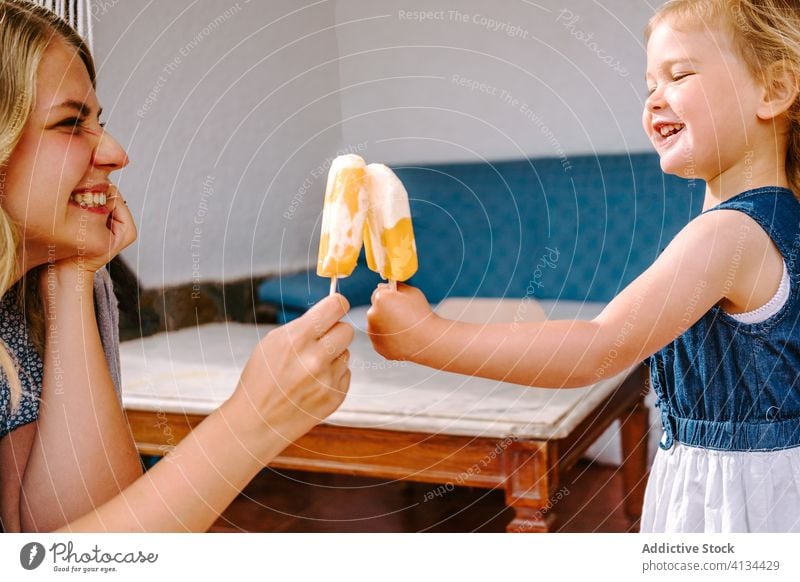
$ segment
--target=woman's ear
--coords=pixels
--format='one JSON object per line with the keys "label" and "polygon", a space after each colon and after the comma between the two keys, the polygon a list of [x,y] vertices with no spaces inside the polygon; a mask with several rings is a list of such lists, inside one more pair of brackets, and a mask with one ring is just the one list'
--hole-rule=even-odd
{"label": "woman's ear", "polygon": [[800,92],[800,78],[795,70],[787,62],[777,62],[770,66],[764,73],[764,93],[757,112],[758,118],[766,121],[771,120],[788,111],[795,103]]}

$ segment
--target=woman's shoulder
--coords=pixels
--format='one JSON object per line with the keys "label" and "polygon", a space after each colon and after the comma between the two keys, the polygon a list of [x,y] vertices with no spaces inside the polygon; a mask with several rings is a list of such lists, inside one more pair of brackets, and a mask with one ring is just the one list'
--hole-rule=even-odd
{"label": "woman's shoulder", "polygon": [[21,305],[13,288],[0,299],[0,337],[16,366],[22,390],[21,400],[17,409],[10,412],[10,387],[5,375],[0,376],[0,437],[20,426],[35,421],[38,416],[38,402],[41,392],[43,377],[43,362],[28,336],[26,322]]}
{"label": "woman's shoulder", "polygon": [[[31,340],[22,307],[13,288],[0,299],[0,338],[4,343],[6,348],[21,370],[21,380],[25,382],[26,377],[32,377],[35,383],[40,378],[43,365],[41,358]],[[5,380],[1,381],[5,386]]]}
{"label": "woman's shoulder", "polygon": [[12,287],[0,300],[0,338],[5,342],[7,347],[13,352],[18,350],[27,344],[27,329],[25,323],[25,318],[17,294],[16,289]]}

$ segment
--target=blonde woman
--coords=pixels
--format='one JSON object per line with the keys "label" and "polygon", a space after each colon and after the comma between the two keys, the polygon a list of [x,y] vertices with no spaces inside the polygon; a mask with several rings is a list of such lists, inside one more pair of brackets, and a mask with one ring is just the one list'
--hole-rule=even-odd
{"label": "blonde woman", "polygon": [[[0,290],[4,294],[0,314],[0,362],[5,373],[0,381],[0,518],[5,531],[64,529],[74,531],[204,531],[257,472],[288,445],[336,409],[349,387],[348,349],[353,329],[339,321],[349,307],[340,295],[326,299],[299,320],[268,335],[256,347],[231,398],[203,422],[167,458],[143,475],[103,350],[94,309],[93,284],[95,273],[135,239],[136,230],[130,213],[110,181],[110,174],[128,163],[124,150],[103,128],[94,87],[94,65],[86,46],[70,27],[49,12],[22,0],[0,1],[0,257]],[[18,297],[25,286],[28,303],[38,296],[44,318],[26,320]]]}

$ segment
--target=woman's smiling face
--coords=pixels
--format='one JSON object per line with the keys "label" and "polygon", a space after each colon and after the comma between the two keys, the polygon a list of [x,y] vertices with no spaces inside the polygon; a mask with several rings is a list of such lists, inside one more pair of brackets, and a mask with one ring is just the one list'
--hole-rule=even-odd
{"label": "woman's smiling face", "polygon": [[90,76],[76,49],[62,40],[55,39],[45,51],[37,72],[35,103],[19,141],[6,164],[5,183],[0,201],[5,211],[19,228],[21,240],[19,261],[24,271],[46,262],[84,254],[97,256],[108,250],[111,238],[106,223],[117,200],[109,195],[109,174],[127,165],[127,155],[120,145],[104,131],[99,121],[100,109]]}

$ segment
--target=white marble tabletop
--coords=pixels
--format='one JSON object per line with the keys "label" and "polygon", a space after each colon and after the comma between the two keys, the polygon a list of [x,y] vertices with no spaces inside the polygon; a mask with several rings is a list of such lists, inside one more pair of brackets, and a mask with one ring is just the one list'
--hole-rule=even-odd
{"label": "white marble tabletop", "polygon": [[[565,436],[620,384],[626,374],[607,379],[587,388],[559,390],[532,388],[444,372],[405,362],[388,361],[375,353],[363,329],[362,313],[355,311],[351,317],[357,331],[351,350],[352,381],[350,391],[342,406],[326,422],[333,425],[489,438],[559,438]],[[126,342],[121,345],[123,384],[123,401],[126,408],[167,413],[208,414],[219,406],[234,390],[241,370],[255,345],[274,326],[224,323],[204,325]],[[601,309],[588,303],[558,307],[544,305],[552,319],[555,312],[560,317],[580,312],[582,317],[591,317]],[[527,316],[535,319],[539,316],[529,312]]]}

